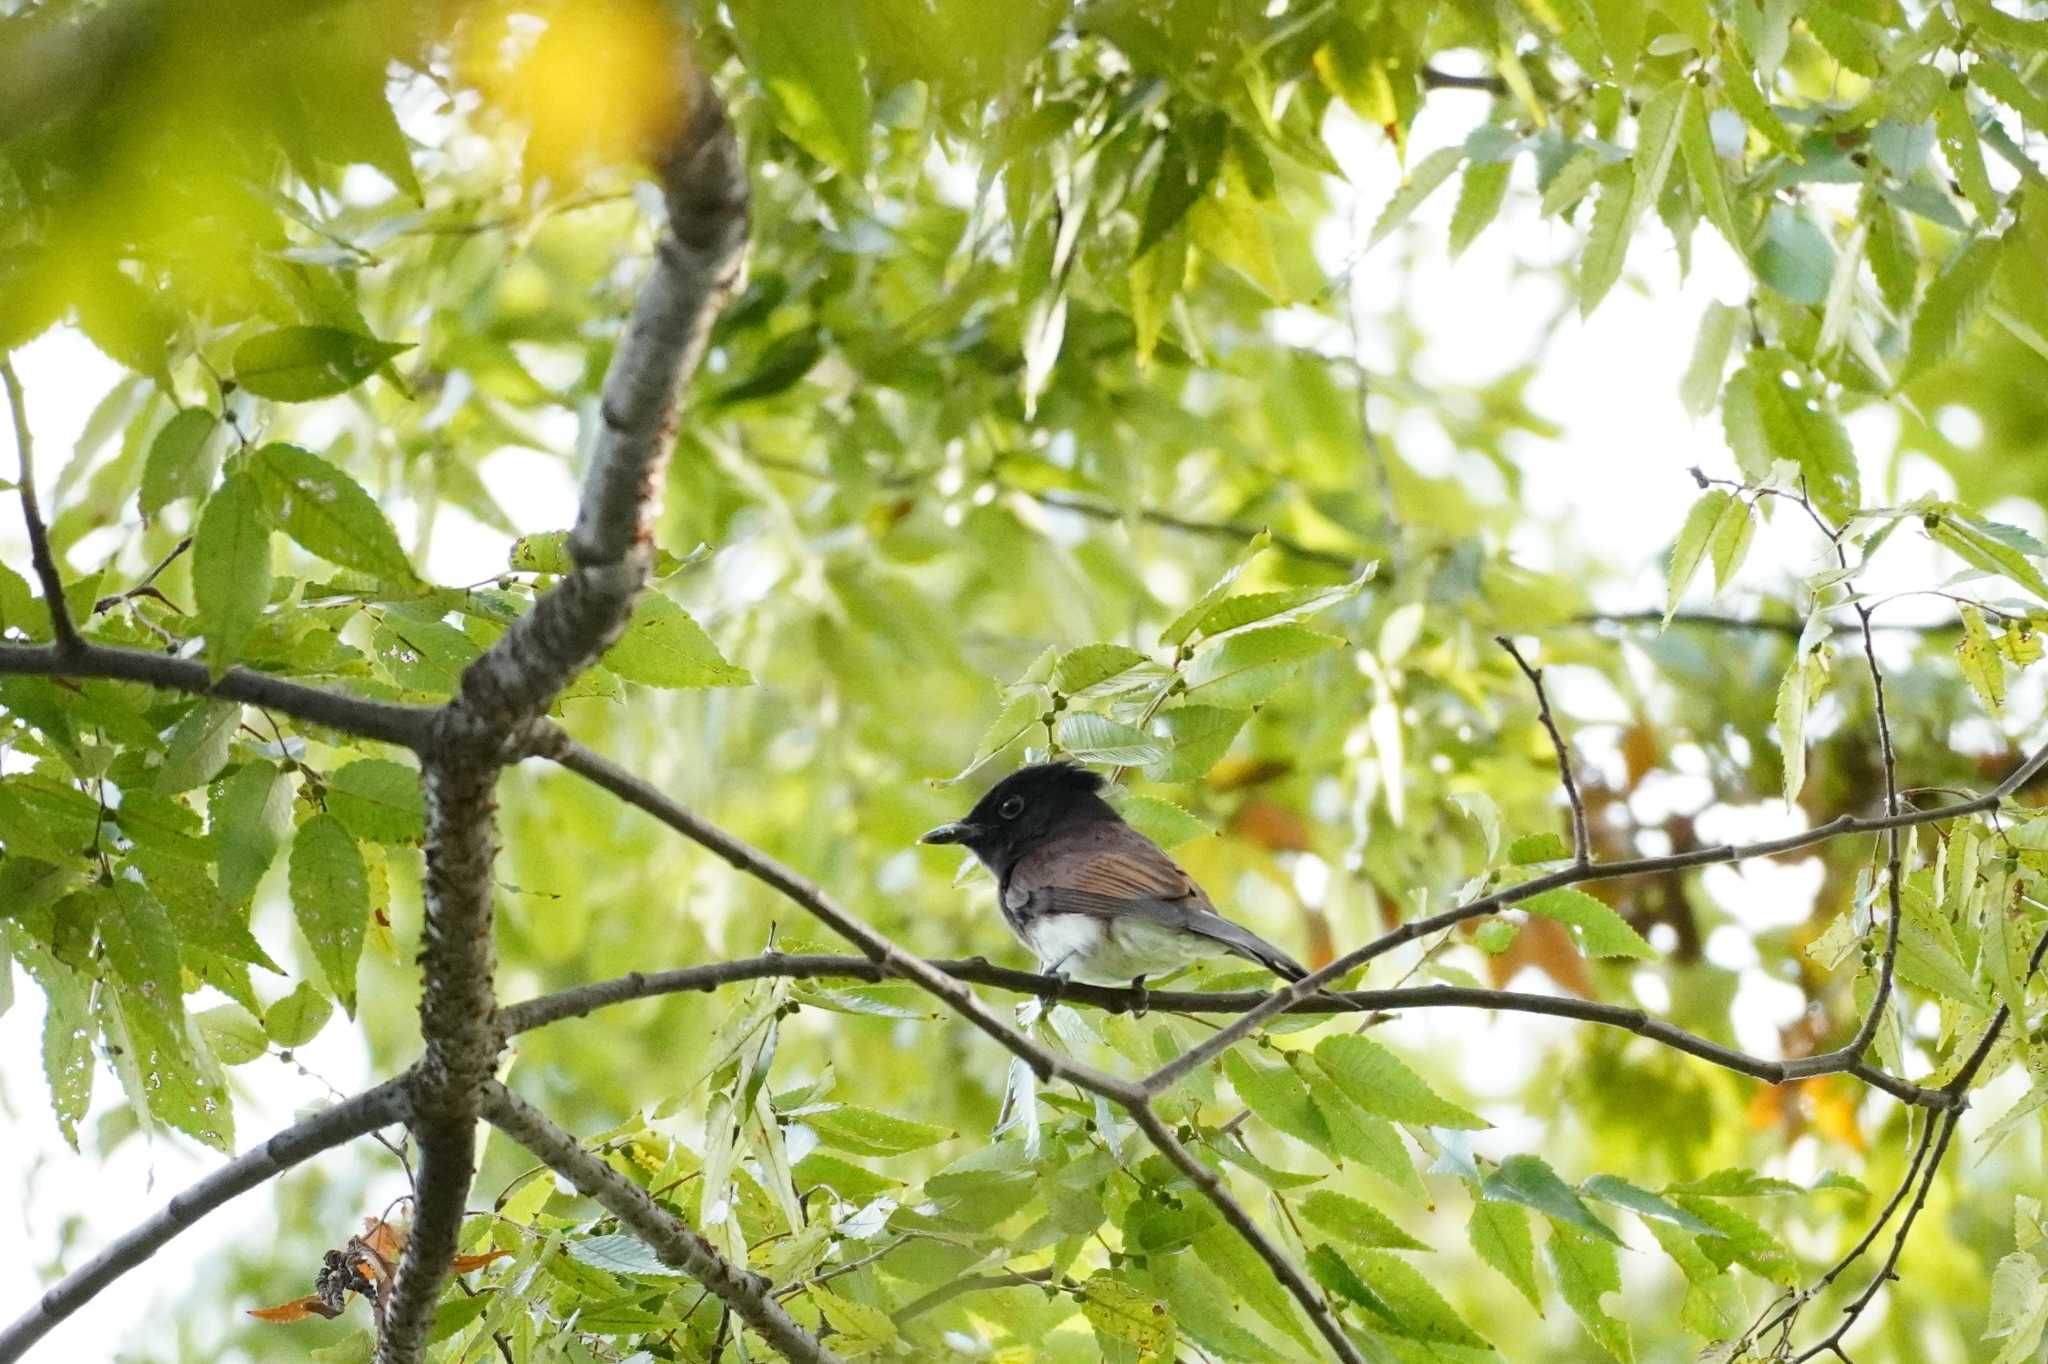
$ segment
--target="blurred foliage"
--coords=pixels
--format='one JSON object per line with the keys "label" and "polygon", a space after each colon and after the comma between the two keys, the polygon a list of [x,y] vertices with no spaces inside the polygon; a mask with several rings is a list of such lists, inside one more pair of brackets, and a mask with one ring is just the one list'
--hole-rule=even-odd
{"label": "blurred foliage", "polygon": [[[753,262],[687,398],[661,516],[659,580],[621,644],[560,705],[571,730],[804,872],[921,954],[1009,954],[988,886],[912,843],[1023,754],[1057,749],[1127,771],[1128,806],[1235,915],[1314,962],[1566,853],[1553,754],[1498,632],[1541,639],[1601,858],[1693,851],[1743,827],[1876,809],[1885,781],[1855,620],[1866,562],[1906,554],[1947,616],[1882,638],[1889,719],[1909,797],[1996,782],[2038,711],[2043,546],[2005,518],[2039,525],[2048,411],[2048,187],[2033,156],[2048,128],[2048,24],[2035,4],[1710,0],[1301,0],[537,2],[46,0],[0,20],[0,351],[70,324],[126,369],[71,451],[44,451],[53,537],[89,637],[428,702],[565,568],[566,493],[653,228],[633,165],[676,120],[676,53],[717,74],[754,170]],[[847,1355],[1115,1361],[1175,1357],[1234,1361],[1318,1357],[1301,1313],[1190,1187],[1097,1103],[1044,1089],[906,989],[776,981],[635,1005],[517,1039],[513,1080],[778,1288]],[[1841,1077],[1767,1087],[1597,1028],[1532,1042],[1510,1017],[1396,1053],[1337,1024],[1286,1023],[1176,1090],[1168,1114],[1304,1264],[1378,1360],[1682,1359],[1732,1336],[1851,1245],[1902,1173],[1908,1118]],[[103,1152],[149,1133],[236,1149],[235,1109],[271,1056],[352,1025],[382,1069],[411,1057],[421,817],[406,755],[241,708],[112,683],[0,677],[0,941],[48,1001],[43,1068],[63,1139]],[[1428,380],[1412,359],[1442,320],[1421,299],[1357,300],[1344,272],[1441,192],[1454,251],[1534,205],[1574,249],[1527,270],[1590,313],[1651,239],[1686,263],[1702,223],[1748,268],[1749,298],[1710,309],[1674,401],[1719,418],[1730,449],[1672,535],[1666,627],[1587,622],[1598,589],[1639,575],[1524,510],[1525,456],[1572,422],[1523,399],[1539,364]],[[1867,838],[1832,844],[1806,921],[1758,931],[1750,883],[1650,874],[1392,958],[1373,979],[1505,984],[1633,1003],[1729,1044],[1744,984],[1798,992],[1783,1055],[1838,1046],[1869,996],[1884,857]],[[508,998],[643,969],[830,944],[791,906],[557,771],[506,779],[498,946]],[[709,1359],[725,1340],[716,1307],[494,1140],[469,1239],[508,1252],[445,1305],[446,1358]],[[1855,1357],[2034,1359],[2048,1312],[2038,1209],[2011,1193],[2038,1182],[2048,1059],[2027,1027],[1985,1069],[2025,1096],[1950,1162]],[[1943,1080],[2002,1001],[2032,1024],[2048,828],[2011,818],[1922,829],[1909,841],[1902,999],[1878,1034],[1886,1068]],[[361,1222],[374,1151],[281,1182],[282,1237],[213,1267],[134,1359],[365,1358],[363,1323],[248,1324],[242,1308],[294,1298]],[[1053,1008],[1039,1035],[1120,1071],[1154,1066],[1207,1028]],[[1329,251],[1337,145],[1361,133],[1401,149],[1403,183],[1363,186],[1377,220]],[[0,566],[0,630],[47,639],[49,615],[22,573]],[[1900,459],[1858,458],[1842,417],[1873,406],[1898,414]],[[1408,156],[1418,111],[1468,112],[1462,141]],[[129,1101],[115,1119],[79,1126],[108,1070]],[[1709,582],[1754,629],[1695,619]],[[1541,1052],[1513,1081],[1489,1042]],[[1394,363],[1365,374],[1358,339],[1383,339]]]}

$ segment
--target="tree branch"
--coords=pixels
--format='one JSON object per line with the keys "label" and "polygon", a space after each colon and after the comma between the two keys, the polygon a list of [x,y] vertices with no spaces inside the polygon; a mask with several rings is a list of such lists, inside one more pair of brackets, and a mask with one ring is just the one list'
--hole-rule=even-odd
{"label": "tree branch", "polygon": [[474,1170],[476,1122],[503,1040],[496,1016],[492,909],[496,782],[503,763],[524,752],[546,706],[623,631],[652,566],[652,510],[672,445],[672,424],[680,386],[701,358],[713,319],[739,279],[746,240],[748,193],[744,162],[721,103],[707,81],[692,71],[686,80],[690,109],[661,168],[669,219],[606,373],[600,401],[601,426],[569,544],[573,569],[464,671],[458,695],[435,715],[420,763],[427,818],[420,1019],[425,1052],[412,1074],[412,1125],[421,1153],[414,1223],[387,1301],[378,1343],[377,1364],[412,1364],[420,1358],[458,1240]]}
{"label": "tree branch", "polygon": [[1577,784],[1568,748],[1551,711],[1543,681],[1543,673],[1529,664],[1509,637],[1501,634],[1494,639],[1509,655],[1531,684],[1538,704],[1538,718],[1548,735],[1555,753],[1563,788],[1569,802],[1573,844],[1573,865],[1582,867],[1590,862],[1591,848],[1584,805]]}
{"label": "tree branch", "polygon": [[18,487],[33,568],[43,591],[57,653],[68,656],[76,653],[81,643],[63,594],[61,577],[50,545],[35,486],[32,437],[27,418],[24,393],[8,354],[0,351],[0,381],[6,389],[18,451],[20,479]]}
{"label": "tree branch", "polygon": [[287,1128],[180,1192],[163,1208],[49,1289],[27,1313],[0,1331],[0,1364],[13,1364],[57,1324],[80,1309],[123,1274],[141,1264],[208,1213],[309,1158],[407,1116],[406,1078],[399,1077],[353,1096]]}
{"label": "tree branch", "polygon": [[[1494,913],[1524,899],[1558,887],[1770,856],[1815,846],[1849,834],[1873,833],[1948,820],[1996,809],[2048,765],[2048,745],[2033,754],[1993,790],[1974,798],[1926,810],[1905,810],[1878,817],[1843,816],[1800,833],[1742,845],[1724,844],[1670,855],[1590,863],[1563,868],[1423,918],[1404,923],[1269,995],[1264,1002],[1145,1078],[1142,1085],[1148,1094],[1160,1093],[1251,1034],[1267,1021],[1346,973],[1406,943],[1471,919]],[[1860,1061],[1860,1053],[1846,1054],[1846,1049],[1787,1063],[1790,1074],[1824,1073],[1805,1069],[1815,1065],[1839,1067],[1843,1059]]]}
{"label": "tree branch", "polygon": [[489,1121],[615,1216],[653,1249],[661,1260],[704,1285],[789,1360],[802,1364],[838,1364],[839,1357],[790,1317],[770,1293],[770,1281],[724,1259],[708,1241],[662,1207],[643,1187],[621,1174],[588,1150],[573,1136],[494,1080],[483,1088],[483,1111]]}
{"label": "tree branch", "polygon": [[1348,1364],[1364,1364],[1364,1359],[1320,1295],[1290,1258],[1280,1249],[1229,1192],[1219,1175],[1185,1147],[1146,1101],[1130,1107],[1129,1112],[1157,1149],[1205,1195],[1225,1220],[1249,1244],[1302,1307],[1338,1358]]}
{"label": "tree branch", "polygon": [[[1825,1074],[1847,1074],[1917,1107],[1945,1108],[1949,1102],[1943,1092],[1903,1080],[1840,1053],[1827,1069],[1812,1070],[1806,1060],[1772,1061],[1729,1048],[1630,1007],[1559,996],[1462,986],[1432,985],[1402,988],[1317,993],[1295,1003],[1287,1012],[1312,1015],[1345,1012],[1391,1013],[1426,1008],[1461,1008],[1569,1018],[1624,1030],[1731,1071],[1774,1084]],[[649,973],[635,973],[542,996],[501,1010],[500,1025],[509,1036],[634,1000],[715,989],[724,985],[765,978],[887,980],[890,974],[878,963],[855,955],[772,954]],[[956,980],[1123,1014],[1147,1006],[1158,1012],[1194,1015],[1242,1014],[1270,998],[1262,991],[1217,992],[1149,990],[1142,996],[1129,988],[1096,986],[973,960],[930,960],[926,964]]]}
{"label": "tree branch", "polygon": [[0,673],[131,681],[181,692],[256,705],[345,733],[420,750],[435,714],[434,708],[369,700],[236,666],[215,678],[200,661],[140,650],[82,642],[70,653],[57,646],[0,643]]}

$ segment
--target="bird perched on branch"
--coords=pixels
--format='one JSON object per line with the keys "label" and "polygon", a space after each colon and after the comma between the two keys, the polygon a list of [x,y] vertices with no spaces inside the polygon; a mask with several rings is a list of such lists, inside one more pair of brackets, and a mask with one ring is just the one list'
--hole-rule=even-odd
{"label": "bird perched on branch", "polygon": [[1293,982],[1307,973],[1293,958],[1247,929],[1222,917],[1202,890],[1170,856],[1130,825],[1101,797],[1104,777],[1068,761],[1025,766],[996,783],[961,820],[928,831],[921,843],[965,845],[995,876],[1004,919],[1049,975],[1101,985],[1129,985],[1142,992],[1145,979],[1207,957],[1233,953]]}

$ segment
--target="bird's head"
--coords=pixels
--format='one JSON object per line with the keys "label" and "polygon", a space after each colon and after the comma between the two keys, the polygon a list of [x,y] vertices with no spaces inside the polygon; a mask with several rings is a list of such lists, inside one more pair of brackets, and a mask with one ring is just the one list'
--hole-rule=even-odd
{"label": "bird's head", "polygon": [[1068,761],[1026,765],[997,782],[961,820],[934,828],[921,837],[922,844],[963,844],[1000,877],[1022,852],[1057,827],[1074,821],[1118,817],[1099,795],[1106,781],[1100,774]]}

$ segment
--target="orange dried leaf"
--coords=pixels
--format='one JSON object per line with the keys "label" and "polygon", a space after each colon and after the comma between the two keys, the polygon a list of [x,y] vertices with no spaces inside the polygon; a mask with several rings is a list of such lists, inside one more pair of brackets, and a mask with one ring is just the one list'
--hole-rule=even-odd
{"label": "orange dried leaf", "polygon": [[402,1252],[406,1241],[406,1232],[379,1218],[365,1218],[363,1235],[359,1238],[363,1247],[382,1257],[387,1263],[395,1264]]}
{"label": "orange dried leaf", "polygon": [[460,1274],[484,1267],[501,1258],[509,1257],[512,1252],[502,1249],[497,1249],[484,1253],[455,1256],[451,1262],[452,1273]]}
{"label": "orange dried leaf", "polygon": [[317,1295],[310,1295],[289,1302],[266,1308],[248,1310],[246,1315],[268,1322],[295,1322],[314,1316],[331,1319],[339,1314]]}

